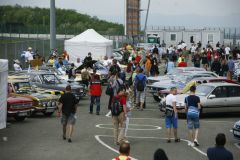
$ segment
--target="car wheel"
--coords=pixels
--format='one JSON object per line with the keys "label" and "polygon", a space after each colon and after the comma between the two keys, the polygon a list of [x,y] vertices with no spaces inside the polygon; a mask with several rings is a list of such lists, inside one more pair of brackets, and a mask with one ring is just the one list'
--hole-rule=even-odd
{"label": "car wheel", "polygon": [[26,117],[21,117],[18,116],[14,117],[16,121],[24,121]]}
{"label": "car wheel", "polygon": [[160,100],[159,96],[153,95],[153,97],[156,102],[160,102],[161,98]]}
{"label": "car wheel", "polygon": [[44,112],[43,114],[46,116],[52,116],[54,112]]}

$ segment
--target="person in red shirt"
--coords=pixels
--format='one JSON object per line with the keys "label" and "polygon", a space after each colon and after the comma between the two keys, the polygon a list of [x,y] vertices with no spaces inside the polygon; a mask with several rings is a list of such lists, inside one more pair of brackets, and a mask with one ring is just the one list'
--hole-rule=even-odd
{"label": "person in red shirt", "polygon": [[125,136],[125,122],[127,113],[126,104],[127,98],[126,94],[126,90],[123,88],[119,88],[118,92],[117,90],[117,95],[113,97],[112,104],[112,106],[116,98],[119,102],[120,103],[121,109],[120,113],[118,115],[114,115],[112,110],[112,118],[114,134],[114,143],[118,145],[121,143],[126,141]]}
{"label": "person in red shirt", "polygon": [[183,57],[181,61],[178,65],[178,67],[187,67],[187,63],[185,61]]}
{"label": "person in red shirt", "polygon": [[90,111],[89,113],[92,114],[93,112],[93,107],[95,100],[96,102],[97,107],[96,110],[96,115],[99,115],[100,113],[100,100],[102,91],[100,78],[99,75],[96,74],[96,70],[93,71],[92,79],[90,80],[89,91],[90,97],[91,95]]}
{"label": "person in red shirt", "polygon": [[141,57],[138,52],[136,58],[135,56],[135,61],[138,63],[140,63],[141,59]]}

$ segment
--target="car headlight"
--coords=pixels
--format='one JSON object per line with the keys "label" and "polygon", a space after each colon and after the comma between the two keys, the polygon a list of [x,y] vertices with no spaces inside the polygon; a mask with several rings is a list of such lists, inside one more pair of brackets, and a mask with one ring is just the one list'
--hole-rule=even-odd
{"label": "car headlight", "polygon": [[52,102],[52,106],[56,106],[56,102]]}
{"label": "car headlight", "polygon": [[51,107],[51,102],[48,102],[47,105],[49,107]]}

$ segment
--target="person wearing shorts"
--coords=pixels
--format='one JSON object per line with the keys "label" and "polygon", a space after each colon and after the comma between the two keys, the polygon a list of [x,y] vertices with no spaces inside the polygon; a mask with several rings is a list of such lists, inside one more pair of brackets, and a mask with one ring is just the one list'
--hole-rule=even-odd
{"label": "person wearing shorts", "polygon": [[195,108],[195,109],[199,114],[199,112],[201,108],[200,102],[200,98],[199,97],[195,95],[196,87],[195,85],[194,85],[190,87],[190,95],[185,98],[185,107],[187,115],[187,126],[189,130],[189,137],[191,142],[187,145],[194,146],[199,146],[198,140],[198,136],[200,125],[199,120],[199,116],[196,116],[192,117],[188,114],[189,108],[190,107]]}
{"label": "person wearing shorts", "polygon": [[[71,143],[72,141],[73,127],[76,121],[76,105],[78,102],[75,97],[71,92],[71,87],[72,86],[68,85],[64,94],[60,97],[59,101],[58,110],[58,116],[62,115],[61,118],[61,123],[63,127],[63,140],[67,140],[65,139],[68,138],[68,142]],[[68,135],[65,134],[68,133]]]}
{"label": "person wearing shorts", "polygon": [[170,143],[171,141],[171,130],[173,129],[174,134],[175,142],[180,142],[180,138],[179,140],[177,133],[178,125],[178,115],[176,107],[176,97],[177,91],[176,87],[172,87],[170,91],[170,94],[166,96],[166,105],[172,108],[173,110],[173,114],[170,116],[166,116],[165,121],[165,123],[167,131],[167,135],[168,139],[167,138],[167,143]]}

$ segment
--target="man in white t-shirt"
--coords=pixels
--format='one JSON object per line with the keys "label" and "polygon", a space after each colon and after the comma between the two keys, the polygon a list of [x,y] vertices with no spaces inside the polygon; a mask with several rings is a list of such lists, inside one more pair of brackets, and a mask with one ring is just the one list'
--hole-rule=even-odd
{"label": "man in white t-shirt", "polygon": [[29,61],[33,60],[32,49],[30,46],[27,51],[25,53],[25,58],[26,62],[31,62]]}
{"label": "man in white t-shirt", "polygon": [[22,68],[21,68],[19,60],[15,60],[13,61],[14,63],[13,68],[14,66],[14,71],[18,72],[16,71],[22,71]]}
{"label": "man in white t-shirt", "polygon": [[196,45],[194,44],[192,44],[191,51],[191,55],[193,56],[196,50]]}
{"label": "man in white t-shirt", "polygon": [[228,45],[226,48],[225,46],[225,52],[226,58],[228,61],[228,59],[230,52],[230,47]]}
{"label": "man in white t-shirt", "polygon": [[[177,111],[176,106],[176,97],[177,91],[176,87],[172,87],[170,91],[170,94],[166,96],[166,116],[165,121],[167,131],[167,135],[168,139],[167,138],[167,143],[170,143],[171,141],[171,130],[173,127],[174,139],[175,137],[175,142],[180,142],[180,140],[177,135],[178,121]],[[172,114],[167,114],[167,113],[171,113],[171,112],[167,112],[168,110],[172,111]]]}

